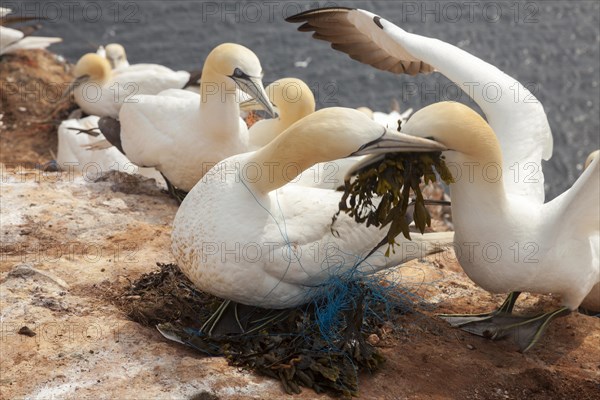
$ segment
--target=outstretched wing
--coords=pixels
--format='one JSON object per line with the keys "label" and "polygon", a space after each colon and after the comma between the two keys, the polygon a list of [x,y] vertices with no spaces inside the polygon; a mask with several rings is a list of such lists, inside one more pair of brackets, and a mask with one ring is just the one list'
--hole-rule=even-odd
{"label": "outstretched wing", "polygon": [[409,53],[387,35],[381,33],[380,17],[376,16],[371,17],[361,10],[356,10],[348,8],[334,7],[307,11],[287,18],[287,22],[304,22],[298,30],[304,32],[313,32],[313,38],[330,42],[332,48],[348,54],[351,58],[379,69],[399,74],[404,73],[415,75],[419,73],[427,73],[433,71],[432,66],[416,58]]}
{"label": "outstretched wing", "polygon": [[382,18],[365,10],[336,7],[307,11],[287,18],[287,22],[304,22],[299,31],[314,31],[313,37],[331,42],[333,48],[349,54],[352,58],[380,69],[396,73],[408,73],[412,75],[422,72],[438,71],[454,82],[481,107],[499,140],[503,155],[504,184],[507,192],[514,195],[526,196],[540,204],[544,202],[544,181],[540,160],[551,158],[553,142],[547,117],[541,104],[530,91],[513,78],[486,62],[448,43],[435,39],[410,33]]}

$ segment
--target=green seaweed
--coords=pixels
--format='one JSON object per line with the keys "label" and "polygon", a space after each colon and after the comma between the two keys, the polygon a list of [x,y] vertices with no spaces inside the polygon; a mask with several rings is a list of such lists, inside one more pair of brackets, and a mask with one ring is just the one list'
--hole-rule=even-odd
{"label": "green seaweed", "polygon": [[[388,247],[385,254],[389,256],[390,250],[394,252],[395,238],[401,234],[410,241],[409,219],[405,218],[409,205],[415,205],[412,217],[418,230],[423,233],[426,226],[431,226],[431,217],[425,205],[425,201],[421,191],[421,184],[433,183],[437,181],[436,170],[445,183],[449,184],[453,182],[452,176],[446,165],[441,152],[429,153],[388,153],[381,161],[364,167],[356,173],[356,178],[345,182],[344,194],[339,204],[339,211],[333,218],[333,224],[340,212],[344,212],[351,216],[358,223],[383,228],[389,225],[385,240],[382,244],[388,243]],[[410,197],[411,189],[415,196],[412,202]]]}

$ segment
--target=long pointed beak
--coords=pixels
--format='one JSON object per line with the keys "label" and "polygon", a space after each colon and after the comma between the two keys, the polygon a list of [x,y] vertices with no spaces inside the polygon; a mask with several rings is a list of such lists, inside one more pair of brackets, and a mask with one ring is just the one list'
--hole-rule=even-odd
{"label": "long pointed beak", "polygon": [[[264,108],[261,103],[254,99],[250,99],[242,102],[239,105],[241,111],[246,112],[260,111],[264,110]],[[276,106],[271,103],[277,117],[279,115],[279,111]]]}
{"label": "long pointed beak", "polygon": [[278,117],[271,103],[268,98],[261,79],[257,77],[246,77],[242,78],[232,77],[232,78],[236,83],[241,90],[249,95],[273,118]]}
{"label": "long pointed beak", "polygon": [[364,145],[355,152],[350,155],[352,156],[369,155],[399,152],[437,152],[447,150],[447,147],[435,141],[414,136],[401,133],[386,129],[385,133],[379,138],[371,142]]}
{"label": "long pointed beak", "polygon": [[83,83],[89,79],[91,77],[88,75],[83,75],[79,77],[78,77],[72,82],[69,85],[65,90],[58,101],[58,103],[61,103],[67,99],[71,94],[77,86]]}

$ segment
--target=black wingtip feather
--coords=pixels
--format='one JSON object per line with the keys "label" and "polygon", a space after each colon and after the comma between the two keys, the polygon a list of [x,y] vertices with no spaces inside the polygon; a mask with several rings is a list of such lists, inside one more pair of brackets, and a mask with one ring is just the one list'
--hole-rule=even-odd
{"label": "black wingtip feather", "polygon": [[356,9],[355,8],[345,7],[341,7],[327,7],[309,10],[284,18],[286,22],[294,23],[303,22],[309,17],[313,17],[319,14],[336,11],[343,12],[351,11]]}

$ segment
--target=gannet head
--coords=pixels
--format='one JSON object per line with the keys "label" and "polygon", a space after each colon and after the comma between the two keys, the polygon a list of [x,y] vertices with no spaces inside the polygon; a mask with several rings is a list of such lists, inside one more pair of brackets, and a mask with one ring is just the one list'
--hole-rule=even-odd
{"label": "gannet head", "polygon": [[110,43],[105,48],[105,56],[108,61],[113,69],[123,67],[129,65],[124,47],[117,43]]}
{"label": "gannet head", "polygon": [[79,82],[87,81],[91,81],[99,83],[103,83],[111,74],[111,68],[109,63],[105,58],[93,53],[88,53],[80,58],[75,67],[73,73]]}
{"label": "gannet head", "polygon": [[216,74],[230,78],[241,90],[257,100],[272,117],[276,115],[270,103],[262,82],[263,72],[259,59],[251,50],[241,45],[230,43],[224,43],[213,49],[209,54],[205,62],[202,73],[203,77],[208,77],[212,74]]}
{"label": "gannet head", "polygon": [[75,66],[73,72],[75,79],[67,88],[64,92],[59,102],[65,100],[73,91],[78,86],[86,82],[94,82],[100,85],[104,84],[108,80],[112,73],[110,63],[103,57],[94,53],[88,53],[81,57]]}
{"label": "gannet head", "polygon": [[591,153],[590,153],[585,162],[584,166],[584,170],[587,169],[592,162],[599,157],[600,157],[600,150],[596,150]]}
{"label": "gannet head", "polygon": [[[302,80],[295,78],[282,78],[268,85],[266,89],[267,94],[277,113],[282,121],[288,121],[292,123],[314,112],[316,105],[314,96],[311,90]],[[255,99],[251,99],[240,104],[240,108],[245,111],[255,110],[262,107]]]}
{"label": "gannet head", "polygon": [[317,163],[332,161],[351,156],[388,153],[393,152],[433,152],[446,150],[445,146],[435,141],[404,134],[384,127],[360,111],[348,108],[334,107],[319,110],[299,120],[266,145],[254,153],[249,161],[258,165],[281,167],[283,173],[263,176],[270,176],[253,184],[259,192],[267,193],[292,181],[301,172]]}
{"label": "gannet head", "polygon": [[460,103],[454,102],[439,102],[426,107],[414,113],[401,129],[403,133],[420,137],[432,139],[446,146],[449,150],[445,152],[445,156],[456,161],[467,158],[483,162],[495,162],[501,165],[502,157],[499,143],[493,130],[483,118],[472,109]]}

